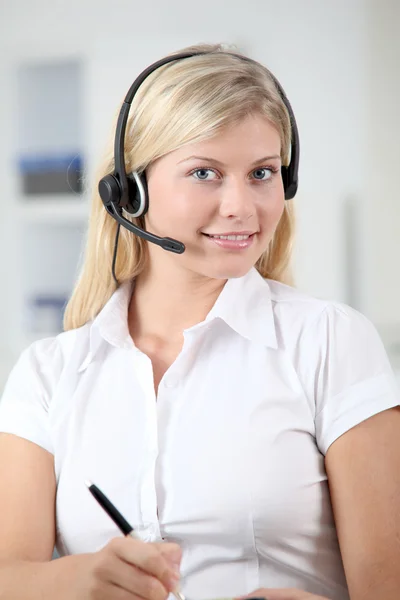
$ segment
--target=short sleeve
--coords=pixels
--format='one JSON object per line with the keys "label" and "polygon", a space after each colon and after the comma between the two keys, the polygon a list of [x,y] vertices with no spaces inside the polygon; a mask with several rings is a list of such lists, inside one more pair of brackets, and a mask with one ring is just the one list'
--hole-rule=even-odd
{"label": "short sleeve", "polygon": [[13,434],[33,442],[53,454],[53,448],[49,425],[50,387],[49,368],[53,361],[49,359],[52,353],[54,358],[55,345],[53,338],[35,343],[23,352],[9,375],[0,403],[0,432]]}
{"label": "short sleeve", "polygon": [[347,431],[363,421],[380,412],[398,405],[400,401],[399,389],[387,355],[380,337],[372,323],[360,313],[344,304],[329,304],[308,332],[305,352],[314,357],[315,361],[312,367],[313,391],[316,411],[315,416],[316,440],[321,451],[324,455],[332,443]]}

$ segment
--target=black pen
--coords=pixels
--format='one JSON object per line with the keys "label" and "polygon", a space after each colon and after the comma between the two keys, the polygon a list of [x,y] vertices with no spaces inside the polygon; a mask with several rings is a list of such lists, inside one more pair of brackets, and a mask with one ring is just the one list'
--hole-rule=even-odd
{"label": "black pen", "polygon": [[[85,483],[91,493],[100,505],[110,517],[125,536],[129,536],[140,541],[140,537],[135,532],[133,528],[105,495],[96,485],[89,481],[85,481]],[[177,590],[173,592],[173,594],[177,600],[186,600],[183,594]]]}

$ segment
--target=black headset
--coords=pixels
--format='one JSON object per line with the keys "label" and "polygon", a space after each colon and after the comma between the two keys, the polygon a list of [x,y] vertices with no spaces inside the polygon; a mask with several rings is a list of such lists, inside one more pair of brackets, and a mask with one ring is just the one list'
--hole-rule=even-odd
{"label": "black headset", "polygon": [[[168,251],[180,254],[186,249],[183,243],[171,238],[157,236],[133,224],[123,216],[123,210],[133,217],[140,217],[146,214],[149,204],[147,184],[145,172],[139,173],[135,171],[128,176],[126,172],[124,156],[125,135],[129,112],[133,99],[142,82],[154,71],[160,67],[171,62],[199,55],[214,54],[210,52],[188,52],[168,56],[152,64],[141,73],[130,87],[122,105],[117,122],[114,145],[114,169],[113,173],[106,175],[99,181],[98,188],[101,199],[107,211],[118,223],[113,262],[113,275],[116,282],[115,269],[116,256],[120,226],[124,226],[129,231],[148,241],[156,244]],[[298,186],[299,150],[299,138],[297,126],[293,111],[284,91],[276,78],[269,72],[289,113],[291,125],[291,156],[289,165],[280,167],[285,193],[285,200],[294,199]],[[241,59],[258,65],[259,63],[247,57],[232,53],[228,53]]]}

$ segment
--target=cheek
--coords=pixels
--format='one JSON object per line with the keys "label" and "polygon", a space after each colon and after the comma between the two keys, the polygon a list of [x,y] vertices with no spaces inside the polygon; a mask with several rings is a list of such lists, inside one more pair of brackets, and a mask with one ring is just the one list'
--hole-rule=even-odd
{"label": "cheek", "polygon": [[203,189],[187,182],[178,180],[170,183],[167,181],[165,186],[160,186],[159,184],[149,185],[149,210],[147,215],[147,219],[154,224],[169,223],[173,222],[178,227],[184,225],[189,228],[203,226],[211,217],[215,211],[216,203],[215,199]]}
{"label": "cheek", "polygon": [[175,207],[179,199],[179,194],[176,193],[176,188],[165,178],[162,184],[159,180],[154,181],[150,181],[148,185],[149,207],[146,217],[146,221],[154,226],[161,225],[168,222],[173,218],[175,218]]}
{"label": "cheek", "polygon": [[262,212],[262,219],[267,229],[271,230],[275,229],[279,222],[284,212],[285,208],[285,200],[283,195],[279,194],[274,198],[270,198],[269,201],[264,204],[261,210]]}

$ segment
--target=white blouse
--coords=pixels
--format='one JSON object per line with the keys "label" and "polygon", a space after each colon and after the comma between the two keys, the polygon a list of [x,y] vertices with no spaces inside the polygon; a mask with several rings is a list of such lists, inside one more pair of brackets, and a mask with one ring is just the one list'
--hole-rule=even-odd
{"label": "white blouse", "polygon": [[102,489],[144,540],[176,541],[183,548],[182,591],[191,600],[244,595],[260,587],[295,587],[336,600],[349,599],[334,523],[323,458],[330,445],[350,428],[377,413],[399,404],[399,393],[384,348],[371,322],[347,305],[314,299],[276,281],[265,281],[254,268],[246,276],[228,281],[206,320],[184,331],[184,348],[161,380],[156,399],[151,360],[135,346],[128,332],[127,311],[132,285],[121,285],[94,321],[80,328],[37,342],[25,350],[11,373],[0,406],[0,431],[12,433],[34,442],[55,455],[57,548],[60,555],[97,551],[120,532],[93,498],[84,483],[88,478]]}

